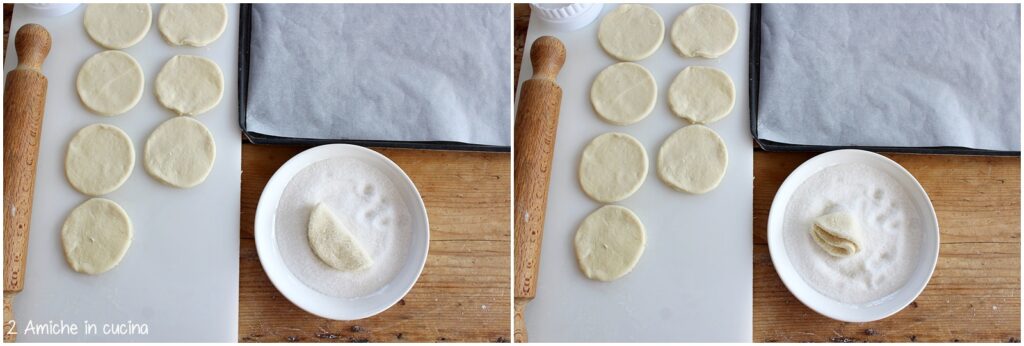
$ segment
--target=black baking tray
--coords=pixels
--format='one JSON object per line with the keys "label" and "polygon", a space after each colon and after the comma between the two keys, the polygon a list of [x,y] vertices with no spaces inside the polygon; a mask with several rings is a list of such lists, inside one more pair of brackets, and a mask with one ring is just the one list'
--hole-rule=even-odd
{"label": "black baking tray", "polygon": [[750,130],[753,138],[763,150],[783,152],[821,152],[842,149],[858,149],[876,152],[888,152],[930,154],[965,155],[1004,156],[1020,156],[1020,151],[1004,151],[986,150],[961,147],[898,147],[876,146],[840,146],[818,145],[807,145],[783,143],[767,140],[759,137],[757,126],[758,112],[761,41],[761,4],[752,4],[750,10],[749,89]]}
{"label": "black baking tray", "polygon": [[453,142],[431,141],[402,141],[368,140],[326,139],[284,137],[274,136],[248,131],[246,123],[246,109],[248,92],[249,60],[251,37],[250,33],[252,4],[240,4],[238,63],[238,102],[239,124],[246,139],[253,144],[317,145],[337,143],[353,144],[362,146],[441,150],[475,151],[492,152],[511,152],[510,146],[494,146]]}

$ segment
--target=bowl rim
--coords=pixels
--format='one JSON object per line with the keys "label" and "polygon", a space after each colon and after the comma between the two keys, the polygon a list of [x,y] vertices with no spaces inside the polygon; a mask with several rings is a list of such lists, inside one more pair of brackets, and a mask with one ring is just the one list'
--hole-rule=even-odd
{"label": "bowl rim", "polygon": [[[430,231],[428,215],[421,195],[409,176],[394,162],[379,152],[361,146],[346,144],[328,144],[307,149],[292,157],[279,167],[265,185],[258,202],[254,223],[254,235],[258,256],[264,271],[277,290],[291,302],[305,311],[321,317],[336,320],[356,320],[374,316],[386,310],[401,300],[415,285],[424,269],[429,251]],[[333,297],[322,293],[308,286],[294,275],[284,262],[277,246],[275,225],[276,213],[280,198],[291,179],[306,167],[320,161],[336,157],[348,157],[362,161],[374,159],[381,163],[395,175],[405,178],[400,181],[395,181],[399,190],[406,190],[409,194],[405,200],[410,205],[415,225],[422,223],[423,241],[418,243],[414,239],[409,245],[409,255],[402,269],[386,284],[373,293],[362,297],[352,298]],[[414,266],[415,273],[408,282],[392,293],[399,293],[386,300],[387,304],[375,304],[373,308],[356,311],[339,310],[338,304],[344,305],[352,302],[375,297],[383,293],[402,276],[409,266]],[[423,255],[414,257],[420,248]],[[316,305],[309,300],[317,300]]]}
{"label": "bowl rim", "polygon": [[[767,221],[767,239],[773,267],[785,286],[799,301],[812,310],[827,317],[844,322],[870,322],[886,318],[902,310],[916,299],[927,286],[934,272],[938,259],[941,243],[941,234],[934,208],[929,196],[920,183],[910,172],[894,161],[878,153],[855,149],[843,149],[822,153],[811,158],[801,164],[789,174],[774,196]],[[783,231],[780,220],[784,217],[793,192],[809,178],[825,168],[844,163],[863,163],[871,161],[888,166],[903,176],[904,180],[898,181],[916,201],[924,200],[917,207],[925,232],[934,231],[934,243],[925,243],[928,239],[922,239],[922,251],[917,255],[920,259],[917,269],[910,274],[911,278],[898,290],[876,301],[858,305],[839,302],[822,294],[805,282],[789,260],[782,238]],[[888,304],[890,308],[882,308],[881,302],[909,287],[912,294],[909,298],[896,304]],[[811,298],[818,299],[818,295],[847,309],[842,309],[817,305]],[[913,280],[922,265],[927,267],[927,276],[922,280]],[[859,306],[867,305],[866,309]]]}

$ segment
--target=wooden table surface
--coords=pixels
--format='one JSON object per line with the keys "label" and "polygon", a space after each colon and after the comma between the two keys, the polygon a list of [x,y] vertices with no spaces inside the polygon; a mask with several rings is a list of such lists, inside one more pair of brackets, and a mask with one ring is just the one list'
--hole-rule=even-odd
{"label": "wooden table surface", "polygon": [[[842,342],[859,341],[882,342],[1020,342],[1021,333],[1020,230],[1020,157],[984,157],[884,154],[903,166],[919,180],[931,199],[939,219],[941,245],[939,261],[929,285],[915,302],[894,316],[872,323],[848,323],[832,320],[816,313],[799,302],[783,285],[772,265],[766,239],[767,215],[776,191],[791,171],[816,153],[770,153],[757,149],[754,156],[754,170],[753,341],[758,342]],[[515,28],[515,70],[517,76],[529,19],[529,5],[516,4],[514,16]]]}
{"label": "wooden table surface", "polygon": [[[281,295],[263,272],[255,247],[253,228],[256,205],[263,188],[277,168],[294,155],[308,148],[304,146],[266,146],[243,143],[242,155],[240,278],[238,341],[243,342],[302,342],[337,341],[372,342],[387,341],[414,342],[451,341],[508,342],[511,338],[510,228],[511,184],[510,154],[433,151],[373,148],[394,161],[411,177],[424,200],[430,222],[431,239],[427,263],[416,285],[399,303],[377,316],[353,322],[340,322],[317,317],[298,308]],[[5,52],[13,6],[4,4],[4,46]]]}

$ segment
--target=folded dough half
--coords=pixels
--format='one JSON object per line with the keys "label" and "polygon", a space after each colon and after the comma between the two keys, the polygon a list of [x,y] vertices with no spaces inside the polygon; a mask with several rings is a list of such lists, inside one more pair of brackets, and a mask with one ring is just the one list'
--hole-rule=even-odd
{"label": "folded dough half", "polygon": [[853,216],[845,212],[835,212],[818,217],[815,220],[811,231],[811,235],[815,242],[825,251],[833,256],[840,257],[844,257],[852,255],[860,251],[863,245],[863,235],[859,224]]}
{"label": "folded dough half", "polygon": [[308,226],[308,239],[313,252],[325,263],[335,269],[343,271],[359,271],[370,267],[373,261],[355,238],[348,228],[336,218],[325,204],[319,202],[311,214]]}

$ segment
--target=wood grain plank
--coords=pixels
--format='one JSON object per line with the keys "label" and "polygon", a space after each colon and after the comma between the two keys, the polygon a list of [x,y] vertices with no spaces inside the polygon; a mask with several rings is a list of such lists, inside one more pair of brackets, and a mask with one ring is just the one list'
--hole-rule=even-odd
{"label": "wood grain plank", "polygon": [[253,225],[256,205],[263,188],[277,168],[297,153],[308,148],[303,146],[264,146],[243,144],[243,153],[240,278],[239,342],[398,341],[410,342],[453,341],[506,342],[510,340],[511,297],[510,292],[510,156],[506,153],[482,153],[374,148],[398,164],[411,177],[424,199],[430,220],[431,238],[428,260],[420,279],[410,293],[398,304],[378,315],[364,320],[347,322],[319,318],[296,307],[281,295],[267,278],[260,265],[253,238]]}
{"label": "wood grain plank", "polygon": [[766,241],[767,218],[772,199],[782,182],[791,171],[816,154],[755,152],[754,228],[754,342],[821,342],[854,341],[887,342],[1020,342],[1020,157],[978,157],[890,154],[885,155],[902,165],[917,178],[928,193],[938,215],[941,233],[940,257],[934,274],[927,288],[913,304],[891,317],[871,323],[847,323],[832,320],[816,313],[802,304],[785,288],[774,269]]}

